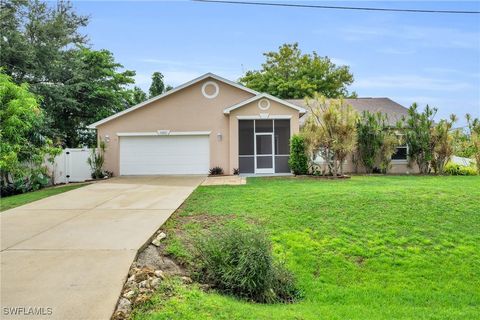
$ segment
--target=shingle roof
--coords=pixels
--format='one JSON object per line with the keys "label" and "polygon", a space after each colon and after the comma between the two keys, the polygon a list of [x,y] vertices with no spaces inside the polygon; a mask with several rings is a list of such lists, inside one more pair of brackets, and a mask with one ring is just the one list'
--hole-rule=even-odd
{"label": "shingle roof", "polygon": [[[373,113],[376,112],[381,112],[387,115],[389,124],[393,126],[404,116],[408,115],[408,109],[394,101],[388,98],[372,98],[367,98],[344,99],[345,103],[350,105],[359,112],[368,111]],[[309,107],[305,103],[304,99],[285,99],[289,102],[297,105],[306,109],[308,111],[300,119],[300,126],[302,126],[307,118],[309,114]]]}

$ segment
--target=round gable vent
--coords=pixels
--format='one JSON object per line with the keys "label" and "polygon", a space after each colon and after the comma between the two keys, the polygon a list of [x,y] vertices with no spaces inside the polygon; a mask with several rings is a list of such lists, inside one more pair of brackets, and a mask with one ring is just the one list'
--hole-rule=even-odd
{"label": "round gable vent", "polygon": [[203,84],[201,89],[203,96],[209,99],[212,99],[216,97],[219,93],[219,87],[217,83],[212,81],[208,81]]}
{"label": "round gable vent", "polygon": [[264,111],[269,109],[270,107],[270,101],[268,99],[264,98],[258,101],[258,108],[259,108]]}

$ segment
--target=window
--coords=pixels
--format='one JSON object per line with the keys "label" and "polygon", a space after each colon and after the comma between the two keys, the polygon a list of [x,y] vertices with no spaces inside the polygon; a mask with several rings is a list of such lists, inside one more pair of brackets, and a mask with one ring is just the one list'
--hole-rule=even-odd
{"label": "window", "polygon": [[[403,141],[403,144],[399,146],[396,147],[396,151],[395,152],[392,156],[392,160],[395,161],[404,161],[408,160],[408,147],[405,141]],[[399,136],[401,141],[405,139],[402,139],[403,135],[397,135]]]}
{"label": "window", "polygon": [[404,146],[399,146],[397,147],[395,152],[392,156],[392,160],[401,161],[403,160],[406,161],[408,156],[408,148],[405,144]]}

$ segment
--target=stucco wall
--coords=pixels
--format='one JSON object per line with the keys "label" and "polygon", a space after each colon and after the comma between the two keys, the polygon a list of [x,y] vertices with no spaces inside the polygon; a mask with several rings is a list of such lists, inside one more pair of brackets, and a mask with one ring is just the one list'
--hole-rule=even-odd
{"label": "stucco wall", "polygon": [[291,135],[295,134],[299,132],[299,112],[292,108],[287,107],[273,100],[270,100],[270,108],[267,110],[261,110],[258,106],[258,101],[254,101],[240,108],[231,111],[229,120],[230,124],[230,158],[231,170],[239,167],[238,160],[238,116],[245,117],[260,117],[260,113],[264,114],[268,113],[269,115],[268,120],[275,116],[290,116],[290,129]]}
{"label": "stucco wall", "polygon": [[[390,170],[387,172],[390,174],[415,174],[419,173],[418,167],[414,162],[410,168],[407,161],[392,161]],[[364,167],[360,163],[355,166],[351,156],[350,155],[344,165],[344,173],[357,173],[361,174],[366,172]],[[326,168],[326,164],[324,167]]]}
{"label": "stucco wall", "polygon": [[[211,78],[204,80],[147,105],[101,125],[97,129],[99,139],[104,139],[107,134],[110,139],[107,145],[104,168],[118,175],[119,171],[119,141],[118,132],[150,132],[159,130],[182,131],[211,131],[210,138],[210,167],[221,166],[227,172],[231,171],[229,163],[229,116],[222,113],[225,108],[250,98],[253,94]],[[202,95],[201,88],[206,81],[215,81],[219,87],[219,95],[210,100]],[[222,140],[218,141],[217,136],[219,132],[222,136]]]}

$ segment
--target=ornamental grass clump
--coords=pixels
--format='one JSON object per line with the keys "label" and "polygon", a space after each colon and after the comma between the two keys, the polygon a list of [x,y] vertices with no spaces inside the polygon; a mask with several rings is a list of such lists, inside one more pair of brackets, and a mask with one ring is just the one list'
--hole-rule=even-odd
{"label": "ornamental grass clump", "polygon": [[211,285],[220,292],[258,303],[274,303],[279,302],[288,303],[296,301],[300,297],[293,275],[286,269],[284,265],[274,260],[272,252],[271,244],[264,232],[257,229],[233,227],[229,226],[212,232],[201,237],[196,246],[198,255],[197,276],[198,280]]}

